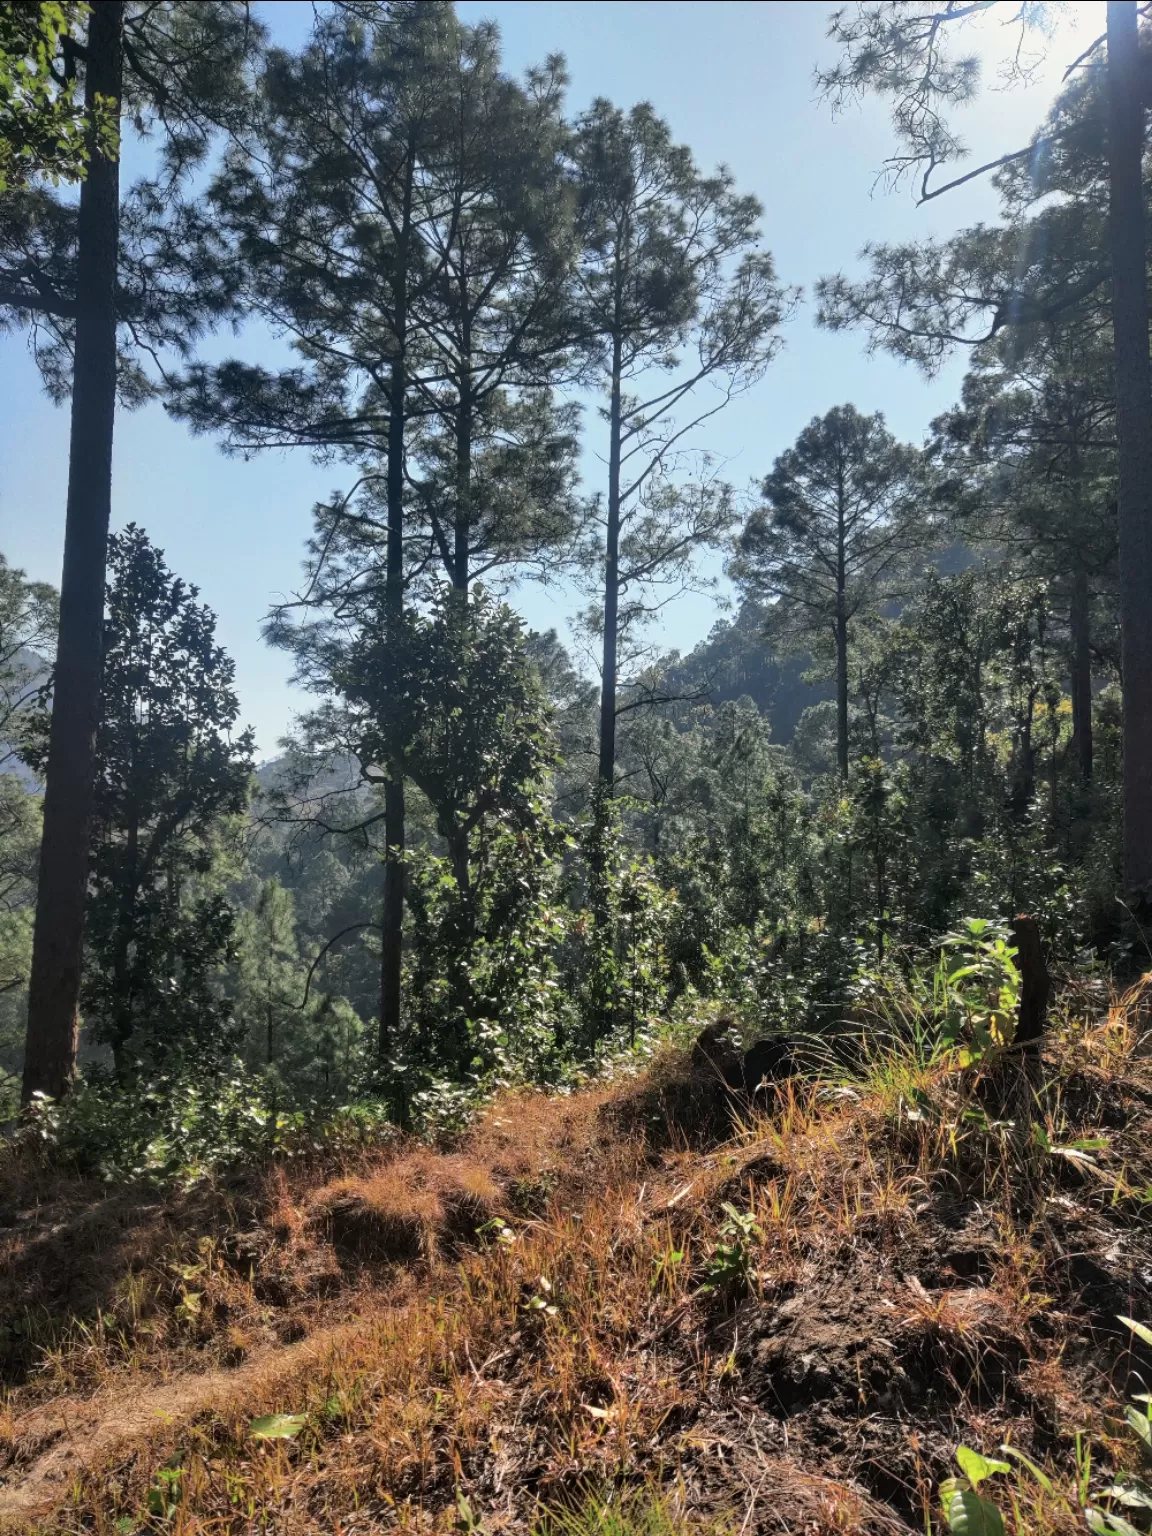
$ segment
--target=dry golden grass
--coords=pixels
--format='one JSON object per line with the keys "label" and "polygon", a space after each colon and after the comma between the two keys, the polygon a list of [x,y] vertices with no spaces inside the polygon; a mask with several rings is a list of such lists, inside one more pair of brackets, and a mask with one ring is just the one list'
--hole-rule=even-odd
{"label": "dry golden grass", "polygon": [[[1044,1127],[1049,1147],[995,1108],[1020,1093],[890,1050],[865,1063],[854,1083],[788,1083],[768,1110],[709,1145],[716,1095],[671,1055],[652,1077],[559,1099],[524,1094],[498,1102],[454,1151],[402,1146],[335,1170],[279,1168],[245,1185],[177,1197],[105,1194],[42,1173],[8,1238],[3,1290],[41,1329],[10,1353],[10,1389],[0,1417],[0,1516],[12,1530],[50,1532],[308,1533],[443,1529],[476,1526],[525,1532],[558,1510],[557,1536],[678,1536],[687,1532],[923,1532],[957,1445],[1017,1445],[1051,1472],[1054,1492],[1006,1481],[1000,1499],[1013,1536],[1054,1536],[1083,1526],[1075,1491],[1075,1434],[1093,1436],[1100,1480],[1131,1451],[1107,1426],[1135,1361],[1115,1313],[1152,1317],[1152,1241],[1141,1191],[1152,1184],[1152,1075],[1140,1045],[1143,990],[1089,1023],[1070,1009],[1053,1041],[1028,1120]],[[303,1416],[294,1439],[254,1439],[251,1421],[272,1413]],[[616,1513],[589,1519],[590,1489]],[[1107,1142],[1078,1157],[1064,1154],[1082,1139]]]}

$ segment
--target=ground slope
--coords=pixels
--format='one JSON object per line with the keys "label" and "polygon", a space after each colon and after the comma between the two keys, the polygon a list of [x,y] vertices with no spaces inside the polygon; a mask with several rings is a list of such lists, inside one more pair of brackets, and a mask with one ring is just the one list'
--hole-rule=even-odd
{"label": "ground slope", "polygon": [[622,1499],[634,1524],[752,1533],[921,1531],[939,1519],[938,1488],[962,1443],[990,1454],[1006,1441],[1052,1473],[1051,1492],[1029,1476],[993,1479],[1011,1531],[1083,1531],[1075,1439],[1094,1450],[1084,1483],[1094,1500],[1135,1452],[1120,1424],[1123,1400],[1151,1365],[1120,1316],[1152,1320],[1152,1069],[1140,1050],[1141,993],[1088,1023],[1066,1008],[1037,1079],[1008,1066],[986,1073],[918,1062],[909,1050],[876,1050],[851,1080],[789,1081],[758,1114],[728,1102],[708,1070],[671,1051],[640,1078],[562,1098],[509,1096],[452,1150],[405,1146],[350,1155],[342,1168],[294,1166],[177,1196],[100,1189],[11,1158],[0,1200],[8,1392],[0,1435],[0,1522],[17,1531],[366,1533],[401,1528],[529,1531],[548,1512]]}

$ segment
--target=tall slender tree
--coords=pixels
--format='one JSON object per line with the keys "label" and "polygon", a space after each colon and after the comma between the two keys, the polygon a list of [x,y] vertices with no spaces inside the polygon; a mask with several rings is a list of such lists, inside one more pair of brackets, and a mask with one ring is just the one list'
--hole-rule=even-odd
{"label": "tall slender tree", "polygon": [[108,103],[117,117],[122,91],[124,5],[118,0],[107,0],[92,11],[85,45],[84,100],[90,122],[87,173],[81,189],[77,229],[77,271],[68,492],[51,736],[46,766],[43,833],[30,984],[28,1031],[22,1092],[26,1103],[38,1092],[58,1098],[67,1088],[75,1068],[100,693],[105,559],[111,508],[112,448],[116,397],[117,323],[115,296],[119,231],[119,146],[97,131],[96,108]]}
{"label": "tall slender tree", "polygon": [[[556,281],[550,241],[557,219],[548,200],[560,190],[556,115],[562,78],[555,68],[534,75],[525,91],[499,74],[493,29],[461,27],[450,5],[342,6],[322,16],[301,56],[273,53],[263,85],[261,118],[210,194],[220,238],[219,260],[251,308],[291,342],[300,365],[276,374],[237,362],[193,372],[171,401],[200,430],[221,429],[228,449],[297,445],[358,466],[358,488],[320,511],[308,584],[294,612],[305,617],[302,637],[287,634],[291,606],[276,615],[273,632],[310,656],[310,673],[370,613],[400,633],[408,581],[435,560],[465,589],[477,551],[496,546],[507,559],[508,519],[480,517],[473,486],[476,462],[497,455],[516,383],[524,382]],[[396,757],[384,780],[385,844],[379,1050],[386,1055],[400,1025],[405,869],[405,785]],[[552,502],[562,499],[570,433],[553,418],[541,433],[560,468]],[[374,778],[385,765],[365,757],[361,771]],[[421,485],[421,456],[432,470]]]}
{"label": "tall slender tree", "polygon": [[[599,739],[599,783],[610,792],[614,776],[621,606],[622,544],[629,521],[658,508],[661,537],[634,569],[633,584],[716,537],[724,529],[711,517],[700,518],[699,496],[678,497],[674,472],[692,431],[761,375],[780,344],[778,330],[792,296],[778,284],[771,256],[758,252],[760,205],[754,197],[737,195],[731,174],[722,168],[709,178],[699,171],[688,148],[675,145],[668,127],[646,103],[626,112],[599,98],[578,122],[574,150],[578,178],[580,251],[576,280],[576,301],[587,358],[587,376],[605,396],[608,470],[600,564],[601,705]],[[692,392],[707,379],[720,388],[703,408],[691,409]]]}
{"label": "tall slender tree", "polygon": [[1109,218],[1119,480],[1118,506],[1123,692],[1124,769],[1124,873],[1126,888],[1152,903],[1152,604],[1148,601],[1152,588],[1152,371],[1149,354],[1149,307],[1147,291],[1146,210],[1143,176],[1147,90],[1141,54],[1136,0],[1109,0],[1107,8]]}
{"label": "tall slender tree", "polygon": [[[274,51],[261,84],[262,112],[211,192],[223,242],[220,259],[231,264],[246,303],[293,343],[303,366],[276,374],[236,362],[195,372],[172,404],[199,429],[224,428],[226,448],[303,444],[316,452],[380,464],[369,472],[384,506],[383,560],[372,565],[368,584],[382,592],[387,622],[399,626],[404,605],[406,460],[410,422],[422,408],[417,385],[426,356],[420,324],[437,272],[424,231],[447,216],[443,203],[426,194],[425,167],[435,164],[444,146],[447,66],[454,50],[455,17],[447,7],[406,5],[363,15],[360,7],[341,7],[319,18],[309,43],[298,57]],[[404,887],[405,799],[403,778],[389,773],[385,783],[385,849],[379,1027],[382,1053],[396,1036],[400,1022]],[[344,502],[336,525],[356,515]]]}
{"label": "tall slender tree", "polygon": [[567,78],[559,58],[529,72],[523,87],[501,72],[497,30],[487,23],[458,31],[457,57],[448,81],[452,96],[447,145],[424,182],[438,213],[424,228],[436,270],[436,291],[426,313],[427,339],[436,367],[421,391],[430,410],[415,446],[420,482],[416,511],[423,512],[452,587],[466,594],[472,575],[557,548],[568,530],[573,505],[567,482],[574,449],[574,407],[556,408],[550,385],[568,371],[567,281],[573,246],[572,196],[560,173],[566,132],[560,115]]}
{"label": "tall slender tree", "polygon": [[[4,327],[31,320],[35,352],[50,394],[72,398],[69,475],[52,732],[46,771],[42,865],[38,896],[23,1093],[65,1093],[74,1071],[100,682],[105,560],[111,505],[112,443],[117,397],[137,402],[149,392],[139,361],[164,345],[186,346],[218,303],[219,290],[189,268],[179,190],[186,175],[207,153],[215,128],[234,125],[243,100],[243,63],[262,34],[242,0],[214,0],[196,7],[104,1],[87,9],[87,32],[63,38],[65,60],[83,73],[84,175],[78,207],[31,183],[6,193],[0,229],[0,305]],[[118,119],[128,108],[141,129],[160,128],[161,175],[120,202]],[[118,332],[130,345],[118,354]]]}
{"label": "tall slender tree", "polygon": [[731,570],[746,594],[768,605],[769,622],[803,649],[832,652],[836,684],[837,762],[841,779],[849,773],[849,644],[853,623],[862,612],[878,610],[911,556],[925,547],[929,529],[920,507],[917,451],[893,439],[880,412],[867,417],[848,404],[812,421],[793,446],[780,456],[763,484],[764,506],[751,516],[742,532]]}
{"label": "tall slender tree", "polygon": [[1071,311],[1024,331],[1018,328],[975,350],[959,406],[935,422],[935,449],[943,464],[960,476],[953,518],[958,535],[971,545],[991,544],[1027,576],[1048,580],[1053,601],[1067,613],[1067,657],[1073,715],[1073,745],[1083,785],[1093,777],[1093,670],[1106,653],[1116,589],[1115,446],[1114,395],[1106,317]]}

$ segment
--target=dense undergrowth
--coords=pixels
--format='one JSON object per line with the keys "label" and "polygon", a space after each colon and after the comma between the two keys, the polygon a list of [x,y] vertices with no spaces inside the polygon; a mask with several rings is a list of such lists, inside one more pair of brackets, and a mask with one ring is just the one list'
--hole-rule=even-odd
{"label": "dense undergrowth", "polygon": [[1093,1519],[1143,1518],[1106,1491],[1139,1465],[1140,1432],[1123,1417],[1128,1394],[1144,1391],[1152,1353],[1123,1318],[1152,1320],[1152,1070],[1142,1051],[1146,991],[1106,1004],[1097,982],[1064,989],[1040,1065],[926,1043],[915,996],[886,1000],[853,1062],[814,1065],[755,1104],[732,1099],[697,1055],[669,1046],[642,1073],[559,1096],[505,1094],[451,1142],[341,1143],[209,1181],[112,1183],[62,1171],[26,1143],[3,1166],[5,1376],[0,1513],[12,1530],[48,1532],[352,1532],[429,1529],[784,1532],[946,1530],[940,1487],[964,1465],[1013,1533],[1074,1532]]}

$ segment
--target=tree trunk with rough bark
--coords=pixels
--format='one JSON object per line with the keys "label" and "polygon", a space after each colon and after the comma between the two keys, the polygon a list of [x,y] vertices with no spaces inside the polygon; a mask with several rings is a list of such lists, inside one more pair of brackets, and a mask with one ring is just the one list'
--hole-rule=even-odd
{"label": "tree trunk with rough bark", "polygon": [[1144,119],[1136,0],[1107,0],[1108,73],[1108,130],[1113,321],[1119,474],[1119,547],[1123,693],[1123,844],[1125,889],[1132,895],[1152,893],[1152,370],[1150,366],[1143,173]]}
{"label": "tree trunk with rough bark", "polygon": [[[471,370],[465,367],[460,384],[460,394],[455,423],[456,473],[453,548],[452,584],[455,590],[467,596],[470,577],[469,565],[471,532],[471,470],[474,404]],[[462,349],[467,353],[471,345],[471,329],[465,312]]]}
{"label": "tree trunk with rough bark", "polygon": [[1035,918],[1026,914],[1018,914],[1012,921],[1012,931],[1017,951],[1016,962],[1020,977],[1020,994],[1014,1043],[1034,1050],[1038,1049],[1046,1028],[1047,1010],[1051,989],[1051,980],[1045,963],[1038,925]]}
{"label": "tree trunk with rough bark", "polygon": [[[102,664],[103,624],[117,373],[115,296],[119,226],[119,157],[102,153],[90,128],[90,160],[80,195],[77,231],[78,266],[68,488],[59,631],[44,801],[43,836],[35,922],[22,1098],[26,1104],[36,1092],[58,1098],[67,1091],[75,1072]],[[90,12],[85,69],[85,105],[91,123],[98,97],[118,105],[121,97],[123,4],[118,0],[104,0]]]}
{"label": "tree trunk with rough bark", "polygon": [[837,732],[837,759],[839,776],[844,783],[849,778],[849,693],[848,670],[847,585],[847,509],[843,451],[841,447],[837,473],[836,614],[835,619]]}

